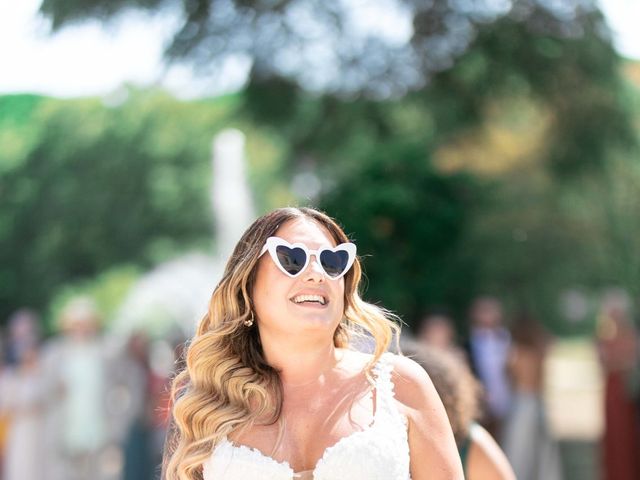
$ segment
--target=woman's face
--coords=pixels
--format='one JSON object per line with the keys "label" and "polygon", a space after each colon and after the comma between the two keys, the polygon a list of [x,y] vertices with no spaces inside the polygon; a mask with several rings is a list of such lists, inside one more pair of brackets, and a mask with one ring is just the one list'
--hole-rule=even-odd
{"label": "woman's face", "polygon": [[[252,296],[261,338],[283,336],[290,338],[298,334],[313,333],[326,333],[329,338],[333,338],[333,334],[342,319],[344,308],[344,277],[336,280],[329,279],[318,265],[314,254],[303,272],[294,278],[285,275],[274,263],[267,251],[259,260]],[[287,221],[275,234],[290,243],[304,243],[309,250],[316,250],[322,247],[335,247],[336,243],[326,228],[311,219],[301,218]],[[302,296],[321,296],[325,304],[311,299],[305,300]]]}

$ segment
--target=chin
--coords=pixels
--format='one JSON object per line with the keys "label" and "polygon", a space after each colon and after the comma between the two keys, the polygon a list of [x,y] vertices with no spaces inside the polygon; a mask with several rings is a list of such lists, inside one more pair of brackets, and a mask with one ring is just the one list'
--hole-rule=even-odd
{"label": "chin", "polygon": [[325,314],[315,314],[311,313],[306,315],[296,315],[292,320],[292,324],[300,325],[306,328],[316,330],[325,330],[333,332],[340,323],[340,319],[336,320],[334,316],[329,316]]}

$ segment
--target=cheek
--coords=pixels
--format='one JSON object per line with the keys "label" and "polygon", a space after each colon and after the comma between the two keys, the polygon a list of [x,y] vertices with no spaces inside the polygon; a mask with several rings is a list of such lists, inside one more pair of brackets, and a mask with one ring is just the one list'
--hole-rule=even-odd
{"label": "cheek", "polygon": [[266,300],[269,296],[269,286],[270,284],[268,270],[265,265],[259,265],[251,294],[255,310],[261,310],[264,306]]}
{"label": "cheek", "polygon": [[339,302],[337,302],[336,306],[336,310],[341,320],[344,316],[345,310],[345,303],[343,298],[341,298]]}
{"label": "cheek", "polygon": [[344,280],[340,279],[340,284],[337,288],[335,298],[337,299],[336,304],[336,309],[340,311],[343,315],[345,308],[346,303],[345,294],[345,287]]}
{"label": "cheek", "polygon": [[252,296],[255,308],[258,314],[267,312],[274,308],[281,308],[281,306],[277,307],[273,304],[281,299],[286,298],[287,284],[286,280],[281,272],[271,265],[264,264],[257,270],[256,279],[253,287]]}

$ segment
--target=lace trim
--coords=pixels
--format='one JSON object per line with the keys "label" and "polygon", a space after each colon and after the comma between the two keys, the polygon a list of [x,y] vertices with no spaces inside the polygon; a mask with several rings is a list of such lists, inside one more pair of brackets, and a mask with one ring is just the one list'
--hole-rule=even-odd
{"label": "lace trim", "polygon": [[[231,459],[235,462],[234,471],[239,467],[241,463],[247,462],[247,474],[255,473],[256,470],[265,473],[260,479],[269,480],[280,480],[283,478],[293,478],[294,474],[293,470],[287,462],[280,462],[271,457],[264,454],[259,450],[245,445],[232,443],[225,435],[215,448],[213,453],[221,458],[224,457]],[[214,468],[212,462],[214,455],[212,455],[203,466],[203,470],[204,478],[215,478],[214,473],[209,470]]]}
{"label": "lace trim", "polygon": [[314,480],[314,471],[312,470],[304,470],[306,471],[297,472],[294,474],[294,478],[302,480]]}
{"label": "lace trim", "polygon": [[[393,370],[392,353],[387,352],[383,354],[373,367],[372,372],[375,378],[376,398],[377,403],[373,423],[363,430],[354,432],[340,439],[333,445],[325,449],[321,457],[317,462],[314,469],[295,473],[287,461],[280,462],[256,449],[246,445],[233,443],[225,436],[215,448],[211,456],[203,466],[205,478],[214,478],[212,459],[218,455],[225,456],[241,463],[247,462],[247,474],[255,472],[256,467],[262,473],[261,480],[279,480],[286,477],[293,479],[298,478],[303,474],[311,472],[314,476],[323,470],[328,460],[336,449],[362,441],[360,437],[365,437],[371,432],[383,428],[389,428],[384,419],[378,418],[383,414],[387,415],[389,420],[401,428],[403,439],[406,443],[407,433],[407,418],[401,414],[394,403],[395,393],[391,375]],[[407,447],[406,455],[408,458],[409,454]]]}
{"label": "lace trim", "polygon": [[344,445],[357,441],[359,438],[369,434],[373,430],[377,429],[377,423],[375,420],[372,425],[360,431],[357,431],[350,434],[341,438],[333,445],[325,449],[322,456],[317,462],[314,469],[312,471],[315,473],[321,470],[331,456],[332,452],[336,450],[340,447],[344,448]]}
{"label": "lace trim", "polygon": [[[405,416],[401,414],[394,402],[395,398],[395,393],[394,384],[392,380],[393,365],[392,360],[394,354],[390,352],[385,352],[380,358],[373,368],[373,373],[375,377],[375,384],[377,400],[376,411],[376,417],[382,409],[393,418],[400,421],[406,426],[408,421]],[[374,418],[374,424],[378,421]]]}

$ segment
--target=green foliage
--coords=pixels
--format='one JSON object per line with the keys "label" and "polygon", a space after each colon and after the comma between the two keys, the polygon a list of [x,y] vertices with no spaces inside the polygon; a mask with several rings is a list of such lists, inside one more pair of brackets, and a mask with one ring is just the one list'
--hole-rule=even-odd
{"label": "green foliage", "polygon": [[[285,79],[306,89],[312,84],[315,91],[332,92],[353,97],[361,94],[376,98],[400,95],[409,90],[420,89],[437,72],[448,70],[459,56],[467,50],[478,33],[505,23],[516,23],[542,37],[549,36],[566,39],[605,29],[595,0],[583,0],[579,2],[549,2],[545,0],[510,0],[508,9],[491,2],[453,2],[446,0],[423,2],[385,2],[390,24],[402,16],[413,31],[409,42],[390,41],[384,36],[363,27],[357,16],[381,14],[355,2],[327,2],[319,0],[287,0],[266,2],[262,0],[232,0],[222,3],[211,0],[43,0],[40,11],[51,21],[54,31],[79,20],[92,18],[107,21],[132,8],[175,16],[179,24],[166,51],[167,57],[190,62],[201,67],[213,66],[226,57],[239,54],[253,60],[252,79],[261,85],[270,79]],[[527,51],[538,48],[547,56],[554,56],[554,42],[531,43]],[[512,64],[527,61],[527,57],[512,57]],[[401,20],[398,31],[406,27]],[[502,47],[508,51],[510,43]]]}
{"label": "green foliage", "polygon": [[607,153],[612,149],[637,147],[637,138],[631,126],[628,108],[622,95],[624,89],[619,75],[620,60],[608,40],[602,38],[596,18],[585,22],[583,35],[568,38],[534,30],[524,22],[507,17],[481,28],[475,41],[459,59],[454,67],[436,75],[430,88],[416,94],[435,113],[439,140],[447,140],[452,133],[479,125],[486,120],[486,104],[496,99],[525,96],[549,111],[553,119],[539,161],[559,178],[568,178],[585,170],[601,168],[606,161]]}
{"label": "green foliage", "polygon": [[[61,283],[128,261],[148,265],[188,246],[206,243],[209,231],[206,194],[210,135],[223,124],[241,126],[247,133],[251,180],[261,211],[293,201],[288,182],[300,172],[313,172],[323,183],[318,202],[355,234],[370,282],[367,296],[399,312],[410,322],[427,306],[446,303],[461,313],[476,290],[506,297],[513,309],[528,309],[561,332],[570,332],[556,309],[559,292],[577,286],[592,292],[613,282],[637,290],[640,268],[635,260],[637,188],[638,122],[629,109],[640,109],[640,94],[619,78],[622,65],[607,36],[603,19],[594,2],[549,2],[545,0],[513,0],[510,11],[492,11],[491,2],[401,2],[411,18],[413,37],[402,46],[358,34],[349,20],[349,2],[231,0],[224,8],[212,0],[179,1],[175,0],[44,0],[41,9],[56,28],[87,18],[109,19],[131,7],[173,13],[183,20],[167,52],[169,57],[211,67],[225,55],[246,54],[254,61],[250,81],[242,97],[184,105],[155,93],[137,95],[120,106],[105,108],[94,100],[63,104],[31,97],[0,100],[0,138],[8,147],[0,155],[0,248],[0,301],[3,305],[42,304]],[[318,54],[318,45],[331,50],[330,58]],[[455,155],[454,168],[440,160]]]}
{"label": "green foliage", "polygon": [[141,8],[152,9],[162,7],[166,0],[113,0],[106,2],[99,0],[44,0],[41,5],[41,12],[49,17],[52,21],[52,28],[56,29],[66,25],[78,22],[84,20],[88,17],[108,18],[116,15],[123,10],[130,8]]}
{"label": "green foliage", "polygon": [[378,302],[400,314],[408,323],[412,323],[428,306],[449,304],[460,305],[471,293],[475,287],[473,265],[468,263],[459,248],[472,212],[473,202],[477,200],[472,179],[462,176],[445,176],[434,170],[422,145],[398,143],[382,145],[372,151],[364,152],[359,164],[360,168],[324,196],[320,206],[340,220],[347,231],[354,234],[369,282],[365,297]]}
{"label": "green foliage", "polygon": [[577,285],[585,286],[589,279],[595,279],[593,263],[588,261],[588,251],[576,220],[561,209],[558,204],[559,189],[538,173],[518,171],[518,176],[509,177],[500,182],[494,180],[482,185],[486,195],[481,213],[475,217],[469,226],[469,232],[460,247],[472,256],[477,275],[478,293],[496,294],[508,302],[509,309],[514,312],[526,311],[550,327],[561,324],[558,308],[559,295],[565,290]]}
{"label": "green foliage", "polygon": [[[182,103],[160,92],[145,92],[129,92],[130,97],[121,105],[105,106],[97,99],[62,101],[32,97],[11,97],[2,99],[1,136],[18,138],[23,143],[0,161],[0,303],[0,318],[5,318],[11,310],[23,306],[42,308],[65,283],[81,281],[120,264],[147,266],[168,258],[187,248],[212,248],[212,225],[208,194],[211,181],[210,151],[213,134],[232,124],[237,99],[223,99],[219,102]],[[256,135],[253,143],[259,142],[261,148],[254,158],[256,162],[266,160],[262,173],[268,178],[269,168],[277,169],[278,150],[268,138]]]}
{"label": "green foliage", "polygon": [[34,118],[39,106],[46,99],[33,95],[13,95],[0,97],[0,144],[2,148],[0,152],[0,175],[18,167],[20,163],[36,141],[40,133],[39,122]]}
{"label": "green foliage", "polygon": [[640,217],[638,213],[640,198],[640,162],[637,157],[629,159],[621,155],[613,155],[601,175],[586,178],[566,191],[563,198],[567,208],[574,216],[581,227],[582,231],[587,233],[584,239],[598,277],[605,281],[625,288],[633,298],[640,298],[640,258],[637,252],[638,237],[640,239]]}
{"label": "green foliage", "polygon": [[130,289],[141,274],[140,269],[134,266],[120,265],[99,273],[93,278],[66,284],[56,292],[50,302],[45,322],[47,332],[52,333],[59,330],[58,321],[62,310],[70,300],[79,297],[87,297],[93,299],[101,316],[100,318],[104,326],[112,318],[122,303]]}

